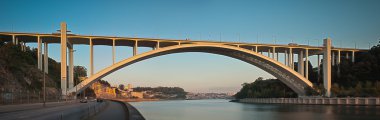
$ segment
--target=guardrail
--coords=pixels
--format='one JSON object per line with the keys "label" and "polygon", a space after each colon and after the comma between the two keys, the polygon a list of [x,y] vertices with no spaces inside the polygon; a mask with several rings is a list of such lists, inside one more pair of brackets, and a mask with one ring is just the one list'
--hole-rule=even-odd
{"label": "guardrail", "polygon": [[101,112],[101,111],[105,109],[106,105],[107,107],[109,103],[107,102],[101,102],[101,103],[93,105],[90,105],[87,107],[82,108],[73,110],[68,113],[60,113],[58,117],[52,119],[64,120],[81,119],[89,119],[94,116]]}
{"label": "guardrail", "polygon": [[239,102],[246,103],[261,103],[280,104],[309,104],[328,105],[380,105],[380,98],[247,98],[243,99],[240,99]]}

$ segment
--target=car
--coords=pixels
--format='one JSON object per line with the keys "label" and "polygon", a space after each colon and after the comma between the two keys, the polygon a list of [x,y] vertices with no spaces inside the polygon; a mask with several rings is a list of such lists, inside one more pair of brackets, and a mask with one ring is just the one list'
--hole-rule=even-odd
{"label": "car", "polygon": [[99,99],[96,99],[97,102],[103,102],[103,99],[97,98]]}
{"label": "car", "polygon": [[81,98],[80,103],[87,103],[87,100],[86,99],[82,99]]}

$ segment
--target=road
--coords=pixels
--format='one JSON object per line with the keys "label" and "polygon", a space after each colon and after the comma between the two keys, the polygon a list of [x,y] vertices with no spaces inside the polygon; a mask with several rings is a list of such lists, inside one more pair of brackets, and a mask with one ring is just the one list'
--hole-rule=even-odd
{"label": "road", "polygon": [[[65,120],[65,119],[69,120],[76,119],[84,119],[88,118],[92,115],[95,114],[95,111],[100,111],[99,107],[104,105],[104,103],[91,102],[87,103],[72,102],[68,103],[49,103],[46,107],[42,107],[41,108],[42,104],[17,105],[15,105],[1,106],[0,119],[1,120],[21,120],[25,119],[32,120],[43,120],[60,119]],[[24,109],[22,108],[25,107]]]}
{"label": "road", "polygon": [[[55,103],[47,103],[46,107],[43,107],[41,103],[35,104],[13,105],[0,106],[0,120],[25,120],[23,119],[32,120],[49,120],[53,119],[60,120],[81,120],[85,119],[96,120],[128,120],[129,116],[127,108],[131,109],[121,102],[117,102],[113,101],[105,100],[105,102],[97,102],[79,103],[78,101]],[[143,119],[134,119],[137,117],[131,117],[135,120],[145,120]],[[137,110],[131,110],[131,112],[136,113]]]}

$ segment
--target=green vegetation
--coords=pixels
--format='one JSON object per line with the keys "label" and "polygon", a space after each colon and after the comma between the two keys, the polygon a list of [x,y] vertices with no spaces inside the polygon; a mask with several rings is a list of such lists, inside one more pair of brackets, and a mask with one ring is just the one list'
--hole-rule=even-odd
{"label": "green vegetation", "polygon": [[[38,91],[42,91],[43,81],[43,72],[37,69],[37,49],[31,49],[27,47],[26,51],[21,51],[21,46],[10,43],[0,42],[0,88],[5,91],[20,90]],[[60,65],[61,64],[50,58],[48,60],[49,67],[48,65],[48,74],[46,74],[46,81],[47,93],[50,95],[60,95]],[[81,66],[74,66],[74,85],[78,84],[80,81],[80,77],[87,77],[87,71],[85,67]],[[86,89],[87,95],[93,95],[93,90],[90,88]]]}
{"label": "green vegetation", "polygon": [[[0,45],[0,85],[2,89],[9,90],[13,90],[17,89],[22,90],[37,91],[41,91],[43,84],[43,73],[37,67],[37,49],[31,49],[28,47],[25,52],[21,51],[21,46],[8,43],[1,42]],[[46,84],[47,88],[55,88],[53,89],[48,89],[47,93],[57,94],[58,92],[57,86],[60,86],[60,78],[59,80],[60,72],[60,64],[53,60],[49,58],[48,62],[49,64],[49,73],[46,78]]]}
{"label": "green vegetation", "polygon": [[[355,53],[355,62],[353,63],[351,59],[342,58],[341,63],[332,67],[332,88],[331,86],[332,97],[380,97],[380,40],[378,45],[374,46],[367,52]],[[244,83],[242,86],[244,87],[234,96],[239,99],[244,98],[265,98],[269,97],[273,98],[280,97],[296,97],[295,93],[289,88],[276,79],[263,80],[262,78],[258,78],[255,82],[249,83]],[[314,84],[312,88],[306,88],[306,94],[310,96],[323,96],[326,91],[323,86],[323,67],[322,63],[320,66],[320,70],[319,72],[316,66],[314,69],[309,60],[309,80]],[[297,63],[295,63],[295,70],[297,70]],[[281,91],[286,91],[284,92],[281,95]]]}
{"label": "green vegetation", "polygon": [[235,94],[235,96],[237,99],[248,98],[273,98],[292,97],[297,97],[297,94],[294,92],[288,87],[283,83],[277,79],[270,79],[264,80],[261,76],[254,81],[255,82],[249,83],[245,83],[241,85],[243,86],[239,92]]}
{"label": "green vegetation", "polygon": [[341,64],[337,65],[333,67],[332,80],[332,85],[331,90],[333,96],[342,97],[348,96],[361,97],[380,97],[380,40],[378,46],[374,46],[367,52],[357,54],[355,58],[355,63],[353,63],[347,59],[342,60]]}
{"label": "green vegetation", "polygon": [[[153,97],[155,98],[164,99],[185,99],[186,97],[187,92],[185,92],[183,88],[177,87],[158,87],[154,88],[150,87],[135,87],[137,88],[133,88],[133,91],[139,92],[146,91],[151,92],[157,94]],[[170,96],[175,96],[174,98],[168,97]]]}

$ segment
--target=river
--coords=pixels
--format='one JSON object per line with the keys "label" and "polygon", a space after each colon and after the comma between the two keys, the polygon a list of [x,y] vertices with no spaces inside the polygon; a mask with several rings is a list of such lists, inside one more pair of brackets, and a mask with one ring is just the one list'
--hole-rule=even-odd
{"label": "river", "polygon": [[380,106],[348,106],[326,105],[295,105],[273,104],[250,104],[229,102],[226,100],[177,100],[175,101],[164,101],[142,102],[132,102],[131,104],[138,109],[147,120],[279,120],[277,119],[286,120],[340,120],[368,120],[366,119],[375,120],[380,120]]}

